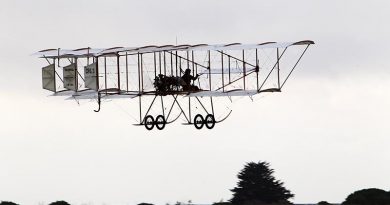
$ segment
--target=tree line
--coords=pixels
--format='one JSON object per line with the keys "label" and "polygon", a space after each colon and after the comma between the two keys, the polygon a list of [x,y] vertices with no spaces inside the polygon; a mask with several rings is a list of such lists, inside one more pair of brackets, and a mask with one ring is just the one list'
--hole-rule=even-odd
{"label": "tree line", "polygon": [[[274,170],[270,168],[270,164],[267,162],[261,161],[256,163],[252,162],[245,164],[243,169],[237,174],[238,180],[237,185],[232,189],[233,195],[232,199],[226,202],[221,202],[215,203],[212,205],[284,205],[293,204],[289,200],[295,196],[291,191],[284,187],[284,183],[274,177]],[[349,195],[341,205],[390,205],[390,192],[374,188],[364,189],[355,192]],[[67,201],[57,201],[49,204],[50,205],[70,205]],[[20,204],[8,201],[1,201],[0,205],[18,205]],[[321,201],[317,205],[329,205],[331,204],[325,201]],[[149,203],[141,203],[140,205],[154,205]]]}

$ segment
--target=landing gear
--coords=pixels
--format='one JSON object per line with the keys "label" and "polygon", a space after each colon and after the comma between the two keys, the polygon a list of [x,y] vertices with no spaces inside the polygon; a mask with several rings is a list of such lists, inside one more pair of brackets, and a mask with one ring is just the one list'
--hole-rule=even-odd
{"label": "landing gear", "polygon": [[161,130],[165,128],[166,122],[166,121],[163,115],[158,115],[156,118],[155,123],[158,130]]}
{"label": "landing gear", "polygon": [[194,125],[196,129],[202,129],[204,125],[204,119],[202,115],[198,114],[197,114],[194,119]]}
{"label": "landing gear", "polygon": [[144,121],[144,125],[147,130],[152,130],[154,128],[154,124],[155,125],[153,116],[149,115],[147,116],[146,116]]}
{"label": "landing gear", "polygon": [[[189,125],[194,125],[195,128],[199,130],[205,127],[208,129],[213,129],[217,123],[224,121],[231,114],[231,110],[228,115],[220,120],[215,120],[214,109],[212,98],[210,98],[211,104],[211,110],[207,110],[203,104],[198,97],[194,98],[199,102],[200,108],[203,108],[204,112],[196,112],[199,113],[205,113],[203,114],[196,114],[194,118],[191,115],[191,100],[188,101],[189,105],[188,115],[183,109],[183,108],[177,99],[177,95],[172,95],[173,101],[169,107],[164,107],[163,99],[162,95],[161,97],[162,114],[157,113],[157,115],[153,115],[149,113],[155,101],[158,96],[156,95],[150,105],[146,113],[142,119],[141,110],[141,99],[140,102],[140,123],[136,125],[144,126],[148,130],[153,130],[155,126],[159,130],[165,129],[166,125],[171,123],[177,120],[180,116],[184,116],[187,122],[182,124]],[[176,118],[169,120],[171,116],[172,112],[175,105],[180,109],[180,113],[178,114]],[[169,112],[165,113],[166,110],[169,110]]]}
{"label": "landing gear", "polygon": [[210,114],[206,115],[206,117],[201,116],[203,115],[197,114],[194,119],[194,123],[193,123],[196,129],[202,129],[204,125],[205,126],[209,129],[215,128],[214,127],[216,122],[214,116],[215,115]]}
{"label": "landing gear", "polygon": [[153,117],[154,116],[149,115],[145,117],[144,125],[147,130],[152,130],[154,127],[155,125],[158,130],[162,130],[164,129],[167,122],[166,121],[163,115],[158,115],[155,120]]}
{"label": "landing gear", "polygon": [[205,119],[204,123],[207,128],[210,129],[214,128],[216,122],[215,119],[214,115],[210,114],[208,114],[205,118]]}

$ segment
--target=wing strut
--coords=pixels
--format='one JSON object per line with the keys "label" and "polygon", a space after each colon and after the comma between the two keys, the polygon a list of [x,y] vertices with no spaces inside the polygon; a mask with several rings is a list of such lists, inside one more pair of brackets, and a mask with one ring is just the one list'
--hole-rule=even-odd
{"label": "wing strut", "polygon": [[289,78],[292,73],[300,61],[301,59],[304,55],[310,45],[309,43],[301,55],[298,60],[295,64],[294,66],[284,81],[280,87],[280,89],[281,89]]}
{"label": "wing strut", "polygon": [[273,71],[276,67],[277,66],[279,65],[280,60],[283,56],[288,47],[286,47],[278,58],[276,63],[274,65],[270,72],[269,72],[267,76],[258,90],[259,93],[266,82]]}

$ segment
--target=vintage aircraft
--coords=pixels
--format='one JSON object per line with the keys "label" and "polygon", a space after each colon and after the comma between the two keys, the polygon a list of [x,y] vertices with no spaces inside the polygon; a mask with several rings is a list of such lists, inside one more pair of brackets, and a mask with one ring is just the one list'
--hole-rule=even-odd
{"label": "vintage aircraft", "polygon": [[[42,80],[43,88],[53,92],[55,96],[69,96],[74,99],[96,99],[99,108],[94,112],[99,112],[101,107],[101,100],[111,98],[139,98],[139,125],[144,125],[149,131],[155,127],[160,130],[164,129],[165,125],[173,122],[183,115],[188,125],[193,124],[198,130],[204,126],[210,129],[230,116],[231,110],[225,117],[216,120],[214,110],[213,97],[222,97],[251,96],[267,92],[280,92],[288,79],[313,41],[305,40],[296,42],[267,42],[259,44],[243,44],[237,43],[210,45],[206,44],[188,45],[174,45],[134,47],[118,47],[103,49],[88,48],[72,49],[50,49],[42,50],[34,54],[46,60],[48,65],[42,68]],[[150,113],[151,108],[155,105],[158,98],[161,103],[161,113],[154,117]],[[142,106],[143,98],[149,97],[153,98],[144,114]],[[192,112],[194,104],[201,108],[204,115],[197,113],[192,119]],[[176,104],[179,113],[176,117],[172,117],[172,111]],[[210,100],[211,109],[207,109],[202,100]],[[169,107],[163,100],[170,99]],[[287,55],[291,49],[292,56]]]}

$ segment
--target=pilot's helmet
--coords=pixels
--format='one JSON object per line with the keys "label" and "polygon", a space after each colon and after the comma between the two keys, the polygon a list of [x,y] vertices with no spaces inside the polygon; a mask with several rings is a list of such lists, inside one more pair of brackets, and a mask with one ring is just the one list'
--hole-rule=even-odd
{"label": "pilot's helmet", "polygon": [[187,68],[185,71],[185,74],[190,74],[191,72],[191,70]]}

